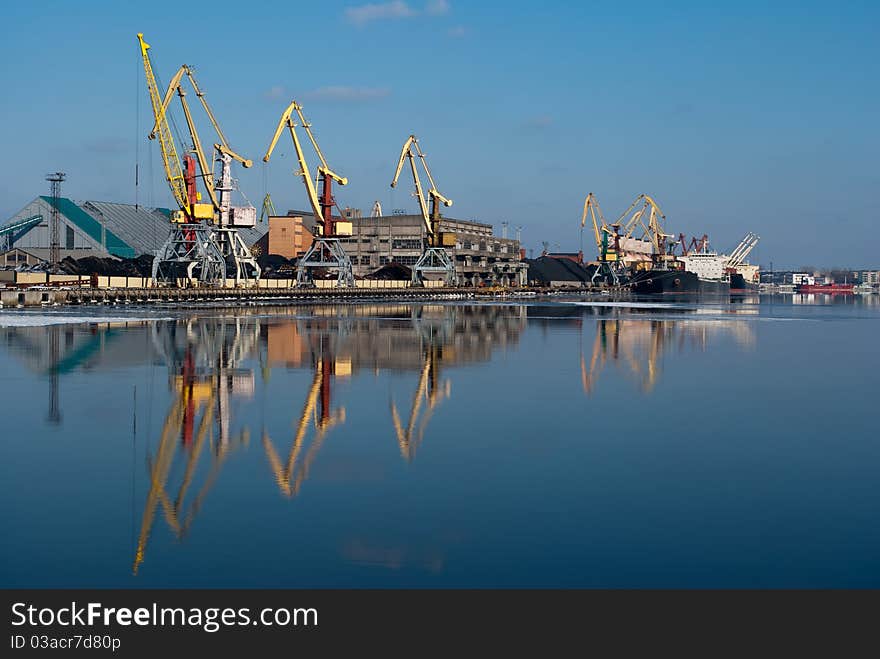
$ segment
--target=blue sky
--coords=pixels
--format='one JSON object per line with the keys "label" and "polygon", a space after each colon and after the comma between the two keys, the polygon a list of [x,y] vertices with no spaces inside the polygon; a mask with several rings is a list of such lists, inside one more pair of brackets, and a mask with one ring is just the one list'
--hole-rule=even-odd
{"label": "blue sky", "polygon": [[[260,162],[281,112],[293,97],[302,103],[331,166],[351,180],[336,192],[341,206],[417,209],[407,180],[392,192],[389,185],[400,147],[408,134],[418,134],[441,192],[455,200],[449,216],[521,226],[524,246],[539,251],[544,240],[555,249],[577,251],[581,241],[579,222],[584,195],[595,191],[610,222],[641,192],[651,194],[664,209],[668,233],[708,234],[716,249],[729,251],[749,229],[763,237],[752,259],[777,268],[803,266],[880,267],[878,131],[880,41],[875,36],[880,10],[877,2],[662,2],[625,3],[400,1],[299,3],[51,2],[7,6],[0,78],[5,93],[2,141],[7,154],[0,192],[0,217],[8,217],[36,195],[46,193],[45,173],[60,169],[69,173],[63,194],[74,198],[135,202],[134,163],[140,161],[140,203],[171,206],[156,143],[146,140],[152,118],[135,34],[144,31],[158,76],[166,82],[181,63],[191,64],[232,146],[255,161],[253,169],[238,172],[243,192],[257,208],[268,190],[280,209],[307,207],[303,184],[293,177],[292,148],[285,134],[268,166]],[[204,142],[211,126],[197,114]],[[592,253],[590,234],[583,234],[583,245]]]}

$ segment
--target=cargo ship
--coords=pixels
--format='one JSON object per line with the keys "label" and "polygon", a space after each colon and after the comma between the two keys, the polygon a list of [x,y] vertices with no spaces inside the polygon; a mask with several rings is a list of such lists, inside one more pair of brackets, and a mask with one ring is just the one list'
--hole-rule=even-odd
{"label": "cargo ship", "polygon": [[726,295],[730,293],[730,282],[726,280],[701,279],[696,273],[687,270],[665,269],[652,269],[638,272],[629,280],[628,285],[634,293],[648,295],[673,293],[678,294],[683,293],[705,295]]}
{"label": "cargo ship", "polygon": [[698,280],[698,292],[704,294],[713,294],[718,295],[729,294],[731,287],[731,281],[730,276],[726,269],[729,257],[725,255],[721,255],[708,249],[708,243],[704,241],[702,250],[679,256],[678,261],[683,264],[684,271],[695,274]]}
{"label": "cargo ship", "polygon": [[796,292],[801,293],[845,294],[854,294],[854,284],[850,283],[834,283],[832,284],[801,284],[796,287]]}

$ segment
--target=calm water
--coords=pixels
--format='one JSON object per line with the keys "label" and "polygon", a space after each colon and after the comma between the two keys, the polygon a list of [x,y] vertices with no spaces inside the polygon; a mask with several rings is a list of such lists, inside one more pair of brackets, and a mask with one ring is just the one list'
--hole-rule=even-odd
{"label": "calm water", "polygon": [[462,305],[385,304],[181,313],[172,309],[25,312],[0,311],[0,388],[3,412],[0,436],[0,586],[341,587],[466,586],[739,587],[880,587],[880,440],[877,436],[880,298],[787,297],[704,305],[668,303],[621,306],[587,302]]}

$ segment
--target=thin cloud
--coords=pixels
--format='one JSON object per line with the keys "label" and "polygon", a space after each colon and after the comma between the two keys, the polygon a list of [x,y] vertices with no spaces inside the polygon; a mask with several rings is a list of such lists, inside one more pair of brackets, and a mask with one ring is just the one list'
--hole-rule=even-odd
{"label": "thin cloud", "polygon": [[554,118],[548,115],[539,115],[527,119],[524,124],[524,127],[535,130],[541,130],[549,128],[555,123]]}
{"label": "thin cloud", "polygon": [[426,13],[433,15],[444,15],[450,12],[451,9],[450,4],[447,0],[430,0],[427,4]]}
{"label": "thin cloud", "polygon": [[117,137],[107,136],[92,139],[85,142],[84,149],[88,152],[103,155],[117,155],[128,152],[132,149],[132,144],[128,141]]}
{"label": "thin cloud", "polygon": [[287,97],[288,93],[285,87],[281,85],[274,85],[264,93],[265,98],[269,100],[278,100]]}
{"label": "thin cloud", "polygon": [[380,3],[370,3],[363,5],[347,8],[345,11],[345,16],[348,21],[359,27],[378,20],[407,18],[415,16],[418,12],[411,8],[407,3],[402,0],[391,0],[390,2]]}
{"label": "thin cloud", "polygon": [[348,103],[365,102],[384,98],[390,95],[390,88],[384,87],[364,87],[342,86],[327,86],[306,92],[302,95],[303,100]]}
{"label": "thin cloud", "polygon": [[447,31],[447,35],[452,38],[461,38],[467,35],[467,29],[463,26],[456,26],[451,28]]}

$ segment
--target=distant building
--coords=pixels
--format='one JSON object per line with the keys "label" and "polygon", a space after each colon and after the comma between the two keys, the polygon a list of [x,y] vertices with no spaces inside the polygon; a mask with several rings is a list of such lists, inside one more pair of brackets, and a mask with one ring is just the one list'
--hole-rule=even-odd
{"label": "distant building", "polygon": [[43,262],[41,259],[23,250],[14,247],[13,249],[0,253],[0,268],[8,269],[23,266],[33,266]]}
{"label": "distant building", "polygon": [[880,284],[880,271],[862,271],[860,274],[860,279],[861,283],[869,284],[874,285]]}
{"label": "distant building", "polygon": [[804,273],[791,273],[791,281],[785,283],[790,283],[796,285],[812,285],[816,284],[816,278],[812,275]]}
{"label": "distant building", "polygon": [[282,256],[288,259],[297,258],[303,255],[313,243],[313,230],[312,217],[308,218],[307,223],[301,215],[292,214],[283,216],[271,216],[268,221],[269,231],[255,243],[261,254],[269,254]]}

